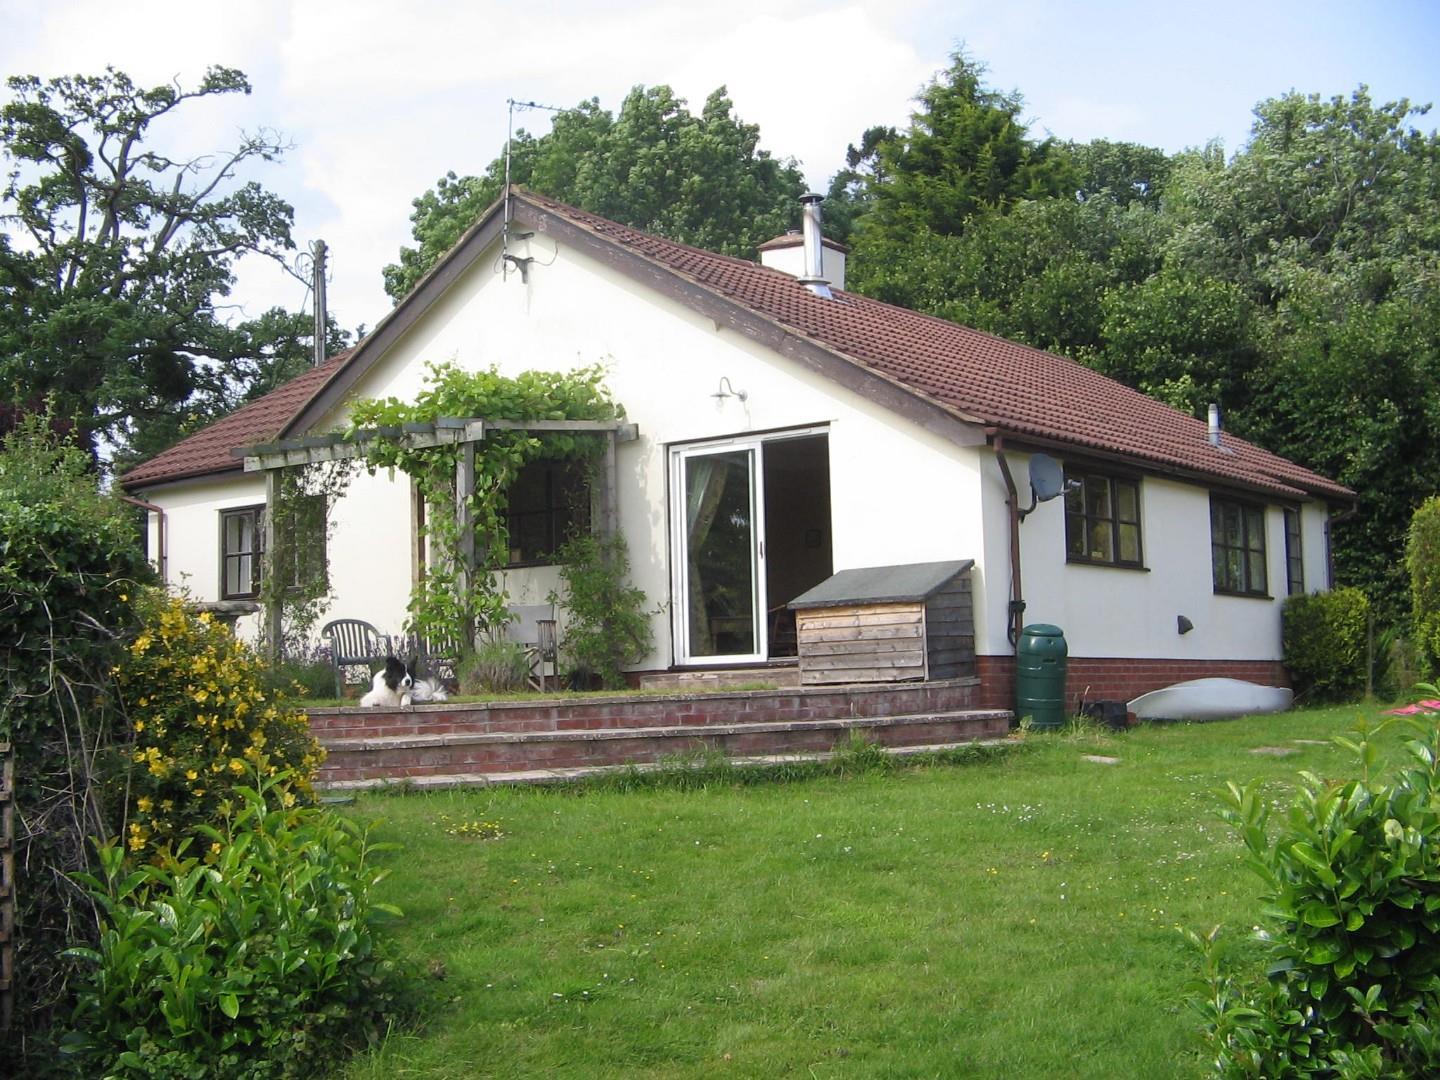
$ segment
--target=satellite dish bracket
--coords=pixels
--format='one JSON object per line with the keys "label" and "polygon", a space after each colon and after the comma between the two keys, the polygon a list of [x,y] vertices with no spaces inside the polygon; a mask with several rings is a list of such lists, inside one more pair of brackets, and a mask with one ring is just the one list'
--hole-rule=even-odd
{"label": "satellite dish bracket", "polygon": [[1067,487],[1064,477],[1063,469],[1056,460],[1043,453],[1036,453],[1031,457],[1029,465],[1029,478],[1032,500],[1030,507],[1018,510],[1021,522],[1042,503],[1062,495]]}

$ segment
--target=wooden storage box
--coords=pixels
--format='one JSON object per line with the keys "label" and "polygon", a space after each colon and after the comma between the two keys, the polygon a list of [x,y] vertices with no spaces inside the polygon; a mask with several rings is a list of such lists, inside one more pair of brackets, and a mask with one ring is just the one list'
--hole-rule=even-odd
{"label": "wooden storage box", "polygon": [[796,620],[801,685],[907,681],[957,678],[975,674],[974,625],[970,575],[973,559],[841,571],[789,603]]}

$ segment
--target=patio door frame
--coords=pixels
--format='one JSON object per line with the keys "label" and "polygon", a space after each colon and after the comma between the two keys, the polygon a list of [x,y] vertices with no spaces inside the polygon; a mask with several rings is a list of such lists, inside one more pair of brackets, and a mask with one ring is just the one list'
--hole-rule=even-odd
{"label": "patio door frame", "polygon": [[[769,659],[764,476],[765,470],[764,448],[766,443],[829,434],[828,424],[673,445],[669,448],[670,466],[670,532],[672,584],[672,652],[675,666],[690,667],[764,663]],[[754,651],[747,654],[730,653],[710,656],[693,656],[690,652],[690,620],[691,612],[686,475],[686,463],[697,458],[740,451],[748,453],[750,489],[752,611]]]}

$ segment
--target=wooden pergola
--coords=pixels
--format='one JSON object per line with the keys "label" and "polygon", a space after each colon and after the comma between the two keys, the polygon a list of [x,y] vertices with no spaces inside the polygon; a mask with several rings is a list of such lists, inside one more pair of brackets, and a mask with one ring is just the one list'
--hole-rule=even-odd
{"label": "wooden pergola", "polygon": [[[265,472],[264,542],[267,553],[276,550],[274,507],[279,493],[279,471],[288,468],[363,457],[366,447],[382,441],[410,449],[460,445],[462,452],[456,468],[457,512],[465,540],[461,553],[461,588],[466,590],[478,567],[473,534],[468,521],[469,497],[474,493],[476,477],[476,446],[493,432],[561,433],[592,434],[603,437],[602,482],[598,490],[595,520],[602,535],[608,537],[618,530],[617,445],[638,439],[637,425],[620,420],[496,420],[481,418],[441,418],[431,423],[410,423],[395,427],[379,427],[351,432],[281,440],[232,450],[232,455],[243,458],[245,472]],[[272,652],[278,649],[282,630],[281,604],[271,601],[266,603],[265,620],[267,643]]]}

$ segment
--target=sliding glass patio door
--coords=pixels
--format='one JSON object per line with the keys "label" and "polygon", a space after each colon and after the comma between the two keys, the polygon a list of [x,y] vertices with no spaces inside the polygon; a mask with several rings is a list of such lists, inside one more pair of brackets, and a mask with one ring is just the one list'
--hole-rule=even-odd
{"label": "sliding glass patio door", "polygon": [[672,515],[676,578],[674,594],[679,601],[675,615],[676,661],[683,664],[715,664],[765,660],[766,652],[763,496],[759,490],[761,443],[757,440],[672,450]]}

